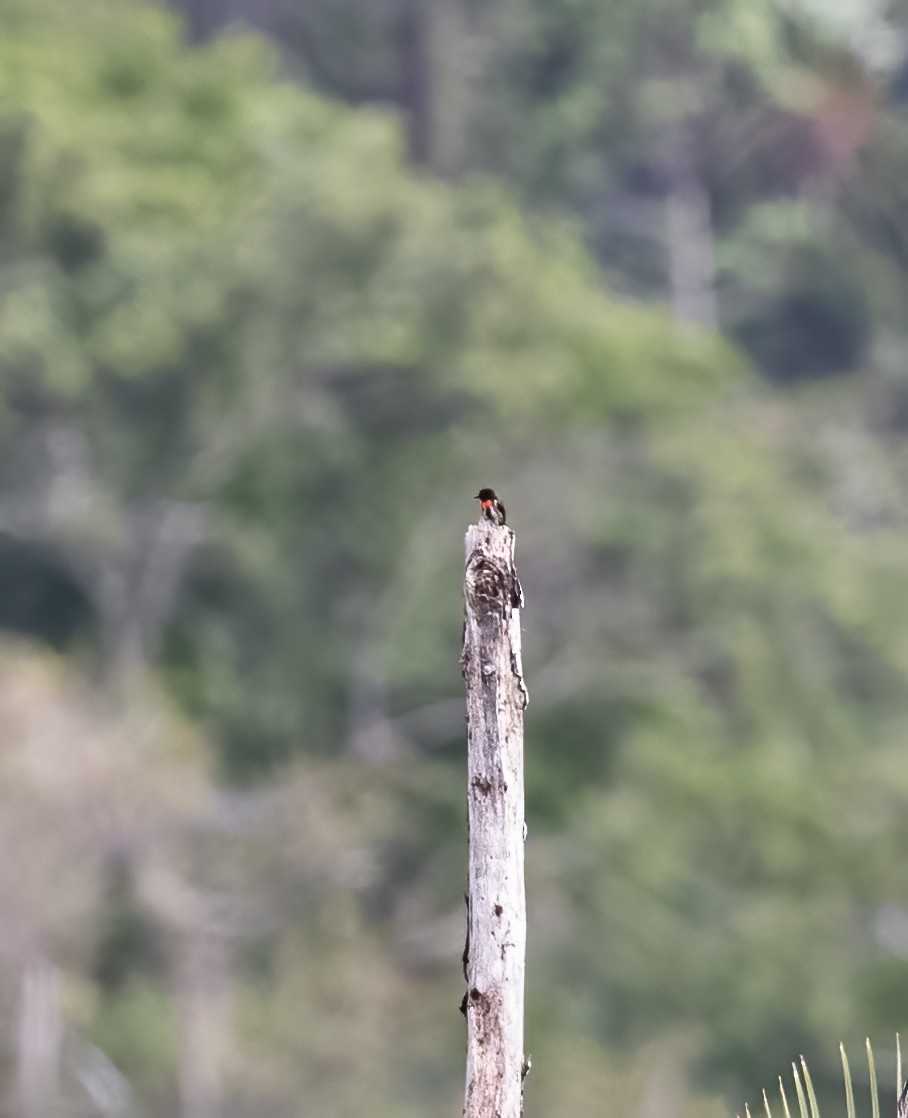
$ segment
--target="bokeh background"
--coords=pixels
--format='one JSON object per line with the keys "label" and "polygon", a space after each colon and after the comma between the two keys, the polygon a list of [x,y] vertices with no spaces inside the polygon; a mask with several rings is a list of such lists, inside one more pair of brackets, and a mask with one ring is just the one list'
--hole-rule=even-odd
{"label": "bokeh background", "polygon": [[18,1117],[409,1118],[460,1113],[463,1079],[464,710],[459,666],[463,535],[478,487],[493,484],[507,501],[526,592],[529,968],[529,1118],[720,1118],[751,1102],[803,1051],[822,1092],[841,1093],[837,1046],[873,1038],[883,1072],[908,1000],[908,7],[904,0],[178,0],[0,0],[0,1112]]}

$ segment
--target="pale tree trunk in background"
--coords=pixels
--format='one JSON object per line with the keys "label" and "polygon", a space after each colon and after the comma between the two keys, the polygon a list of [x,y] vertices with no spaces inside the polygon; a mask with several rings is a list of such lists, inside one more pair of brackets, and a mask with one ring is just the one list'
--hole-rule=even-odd
{"label": "pale tree trunk in background", "polygon": [[490,17],[486,9],[460,0],[402,0],[399,45],[401,83],[400,102],[406,116],[409,154],[412,161],[426,166],[443,175],[455,175],[466,167],[470,128],[478,111],[477,94],[489,64],[491,46]]}
{"label": "pale tree trunk in background", "polygon": [[416,163],[429,164],[432,158],[433,124],[432,26],[435,0],[402,0],[398,38],[400,66],[400,102],[405,112],[409,157]]}
{"label": "pale tree trunk in background", "polygon": [[484,520],[468,529],[466,540],[465,617],[462,663],[467,695],[468,739],[467,788],[469,831],[468,934],[463,960],[467,987],[463,1005],[467,1026],[467,1055],[464,1118],[520,1118],[525,1067],[523,1050],[526,919],[524,872],[523,714],[527,698],[522,676],[519,611],[514,608],[519,592],[514,560],[514,533]]}
{"label": "pale tree trunk in background", "polygon": [[694,326],[716,329],[718,322],[715,282],[715,254],[710,197],[690,155],[687,135],[683,131],[670,143],[665,202],[665,218],[672,306],[675,320],[679,327]]}
{"label": "pale tree trunk in background", "polygon": [[471,130],[483,106],[479,103],[480,93],[490,65],[493,37],[491,25],[495,6],[472,5],[464,0],[450,1],[436,5],[431,38],[433,90],[432,145],[432,169],[444,175],[455,176],[469,166],[469,147]]}
{"label": "pale tree trunk in background", "polygon": [[180,1089],[182,1118],[221,1118],[223,1097],[223,1078],[229,1041],[229,949],[225,938],[198,928],[187,928],[183,934],[178,996],[180,1008]]}
{"label": "pale tree trunk in background", "polygon": [[635,1118],[662,1118],[675,1112],[679,1099],[683,1098],[687,1086],[683,1064],[677,1053],[668,1050],[647,1061],[648,1067],[643,1093]]}
{"label": "pale tree trunk in background", "polygon": [[99,614],[105,664],[111,679],[123,678],[146,666],[155,655],[163,630],[177,603],[185,563],[192,550],[203,538],[203,514],[197,506],[175,501],[163,501],[143,509],[124,507],[121,512],[123,538],[119,550],[96,561],[92,583],[93,599]]}
{"label": "pale tree trunk in background", "polygon": [[62,1037],[62,1018],[59,968],[43,955],[36,955],[24,964],[21,975],[18,1029],[15,1114],[20,1118],[49,1118],[54,1112],[58,1094]]}

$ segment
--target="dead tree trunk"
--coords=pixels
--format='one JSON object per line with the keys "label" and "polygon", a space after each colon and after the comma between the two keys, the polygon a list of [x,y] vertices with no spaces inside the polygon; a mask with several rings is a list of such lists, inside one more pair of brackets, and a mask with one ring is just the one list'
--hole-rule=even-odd
{"label": "dead tree trunk", "polygon": [[524,837],[523,714],[527,697],[522,676],[519,621],[520,589],[514,564],[514,533],[508,528],[483,521],[469,528],[466,538],[465,617],[462,664],[467,694],[468,726],[468,762],[469,880],[467,944],[463,955],[467,989],[463,1004],[467,1025],[467,1055],[464,1118],[520,1118],[526,1066],[523,1053],[526,922],[524,871]]}
{"label": "dead tree trunk", "polygon": [[60,1053],[63,1033],[59,968],[44,956],[38,955],[27,961],[22,972],[17,1061],[18,1100],[15,1112],[18,1118],[43,1118],[54,1109],[59,1087]]}

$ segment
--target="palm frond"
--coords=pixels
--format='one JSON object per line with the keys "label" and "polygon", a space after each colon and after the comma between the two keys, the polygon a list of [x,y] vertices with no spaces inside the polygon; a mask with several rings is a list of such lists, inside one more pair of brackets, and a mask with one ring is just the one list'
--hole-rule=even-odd
{"label": "palm frond", "polygon": [[847,1118],[856,1118],[852,1079],[846,1053],[843,1044],[839,1045],[845,1083]]}
{"label": "palm frond", "polygon": [[[797,1118],[820,1118],[820,1109],[806,1060],[802,1055],[798,1061],[792,1063],[792,1077],[798,1105]],[[896,1118],[908,1118],[908,1081],[904,1081],[900,1040],[900,1036],[896,1033]],[[869,1079],[870,1103],[870,1118],[881,1118],[876,1067],[870,1039],[866,1038],[865,1045]],[[852,1075],[844,1045],[839,1045],[845,1090],[846,1118],[858,1118]],[[784,1118],[793,1118],[787,1097],[785,1083],[780,1075],[778,1082],[779,1092]],[[763,1109],[765,1118],[772,1118],[771,1104],[765,1089],[763,1095]],[[745,1118],[753,1118],[748,1106],[745,1106]]]}
{"label": "palm frond", "polygon": [[871,1112],[872,1118],[880,1118],[879,1102],[878,1095],[878,1087],[874,1060],[871,1043],[868,1036],[865,1040],[867,1057],[870,1076],[870,1084]]}

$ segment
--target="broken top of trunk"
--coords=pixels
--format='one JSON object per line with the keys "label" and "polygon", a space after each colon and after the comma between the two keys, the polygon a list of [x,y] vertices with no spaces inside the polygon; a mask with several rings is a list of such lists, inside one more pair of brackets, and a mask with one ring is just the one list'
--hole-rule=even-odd
{"label": "broken top of trunk", "polygon": [[468,926],[464,965],[467,988],[463,1006],[467,1022],[467,1064],[464,1118],[520,1118],[524,1072],[523,1034],[526,921],[524,874],[523,712],[528,698],[522,676],[519,612],[522,596],[514,562],[514,534],[511,529],[484,520],[470,527],[466,535],[465,614],[462,666],[467,691],[469,862]]}

